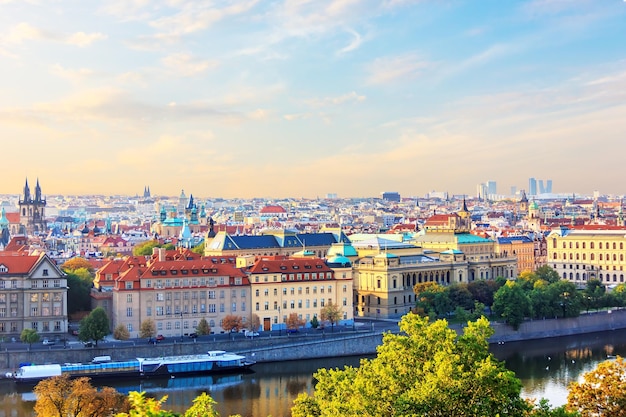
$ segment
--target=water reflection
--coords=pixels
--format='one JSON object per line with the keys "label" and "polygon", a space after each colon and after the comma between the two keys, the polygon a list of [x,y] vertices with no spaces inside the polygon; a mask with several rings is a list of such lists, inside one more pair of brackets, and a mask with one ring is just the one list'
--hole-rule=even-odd
{"label": "water reflection", "polygon": [[[346,365],[358,366],[361,358],[349,357],[254,365],[255,372],[233,375],[203,376],[162,379],[101,381],[102,385],[114,386],[118,390],[125,393],[135,390],[142,390],[157,398],[168,395],[166,408],[181,412],[185,410],[192,404],[192,400],[203,392],[209,393],[218,403],[216,407],[221,416],[240,414],[244,417],[289,417],[292,403],[301,392],[312,393],[314,388],[313,373],[320,368],[342,368]],[[504,361],[509,369],[513,370],[523,383],[523,395],[530,398],[548,398],[553,406],[566,403],[568,383],[577,380],[582,374],[595,368],[598,363],[614,355],[626,356],[626,330],[610,332],[545,340],[511,343],[491,346],[495,356]],[[16,393],[17,388],[13,383],[0,383],[0,416],[27,417],[33,416],[34,397],[30,391]]]}

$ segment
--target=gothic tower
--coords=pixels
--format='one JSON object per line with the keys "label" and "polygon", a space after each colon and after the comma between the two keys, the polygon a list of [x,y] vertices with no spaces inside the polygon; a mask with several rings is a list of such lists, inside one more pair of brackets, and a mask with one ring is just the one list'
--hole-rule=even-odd
{"label": "gothic tower", "polygon": [[19,199],[20,218],[20,222],[26,234],[31,235],[44,232],[47,228],[45,218],[45,211],[46,201],[42,196],[41,190],[38,179],[35,188],[34,199],[31,194],[27,178],[26,180],[23,193],[23,199]]}

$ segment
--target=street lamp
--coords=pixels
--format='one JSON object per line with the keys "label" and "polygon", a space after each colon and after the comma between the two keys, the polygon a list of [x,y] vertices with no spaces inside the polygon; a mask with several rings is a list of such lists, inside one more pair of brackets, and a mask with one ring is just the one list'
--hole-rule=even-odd
{"label": "street lamp", "polygon": [[183,340],[183,312],[182,309],[180,313],[181,321],[181,326],[180,324],[181,330],[181,343]]}

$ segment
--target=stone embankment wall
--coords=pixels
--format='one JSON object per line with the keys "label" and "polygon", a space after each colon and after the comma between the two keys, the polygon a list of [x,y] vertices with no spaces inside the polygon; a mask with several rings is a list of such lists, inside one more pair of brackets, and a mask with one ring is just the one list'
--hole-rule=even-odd
{"label": "stone embankment wall", "polygon": [[[271,362],[342,356],[371,355],[376,353],[376,347],[382,343],[382,333],[367,332],[329,334],[323,338],[310,336],[288,336],[227,341],[209,341],[194,343],[165,343],[154,345],[144,343],[111,349],[106,347],[107,343],[103,343],[97,348],[54,349],[30,351],[0,351],[0,369],[11,370],[17,369],[20,363],[26,362],[40,364],[48,363],[89,362],[96,356],[110,355],[114,361],[131,358],[197,354],[212,350],[223,350],[237,352],[259,362]],[[582,315],[576,318],[564,319],[536,320],[524,322],[518,331],[501,323],[492,323],[495,333],[490,341],[494,343],[546,338],[613,330],[626,328],[626,310],[615,310],[611,312],[602,312]]]}

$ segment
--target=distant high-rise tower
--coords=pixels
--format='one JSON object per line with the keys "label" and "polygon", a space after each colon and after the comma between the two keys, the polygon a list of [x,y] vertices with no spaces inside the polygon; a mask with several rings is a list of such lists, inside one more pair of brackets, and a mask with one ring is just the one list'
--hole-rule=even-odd
{"label": "distant high-rise tower", "polygon": [[551,194],[552,192],[552,181],[551,179],[547,179],[546,192],[546,193]]}
{"label": "distant high-rise tower", "polygon": [[510,191],[511,196],[515,196],[517,193],[517,187],[515,186],[511,186],[511,193]]}
{"label": "distant high-rise tower", "polygon": [[536,179],[531,177],[530,179],[529,177],[529,190],[528,195],[535,196],[533,195],[537,195],[537,181]]}
{"label": "distant high-rise tower", "polygon": [[45,212],[46,200],[42,198],[41,188],[37,179],[34,198],[31,194],[27,179],[26,179],[23,199],[19,199],[20,217],[20,222],[24,229],[25,233],[30,234],[38,233],[46,230]]}
{"label": "distant high-rise tower", "polygon": [[382,195],[382,199],[386,201],[399,202],[401,201],[401,198],[399,193],[397,192],[383,192]]}
{"label": "distant high-rise tower", "polygon": [[539,195],[540,194],[544,194],[545,192],[544,181],[542,180],[538,180]]}
{"label": "distant high-rise tower", "polygon": [[497,186],[496,181],[487,181],[486,183],[487,187],[487,191],[488,195],[493,196],[497,194]]}

